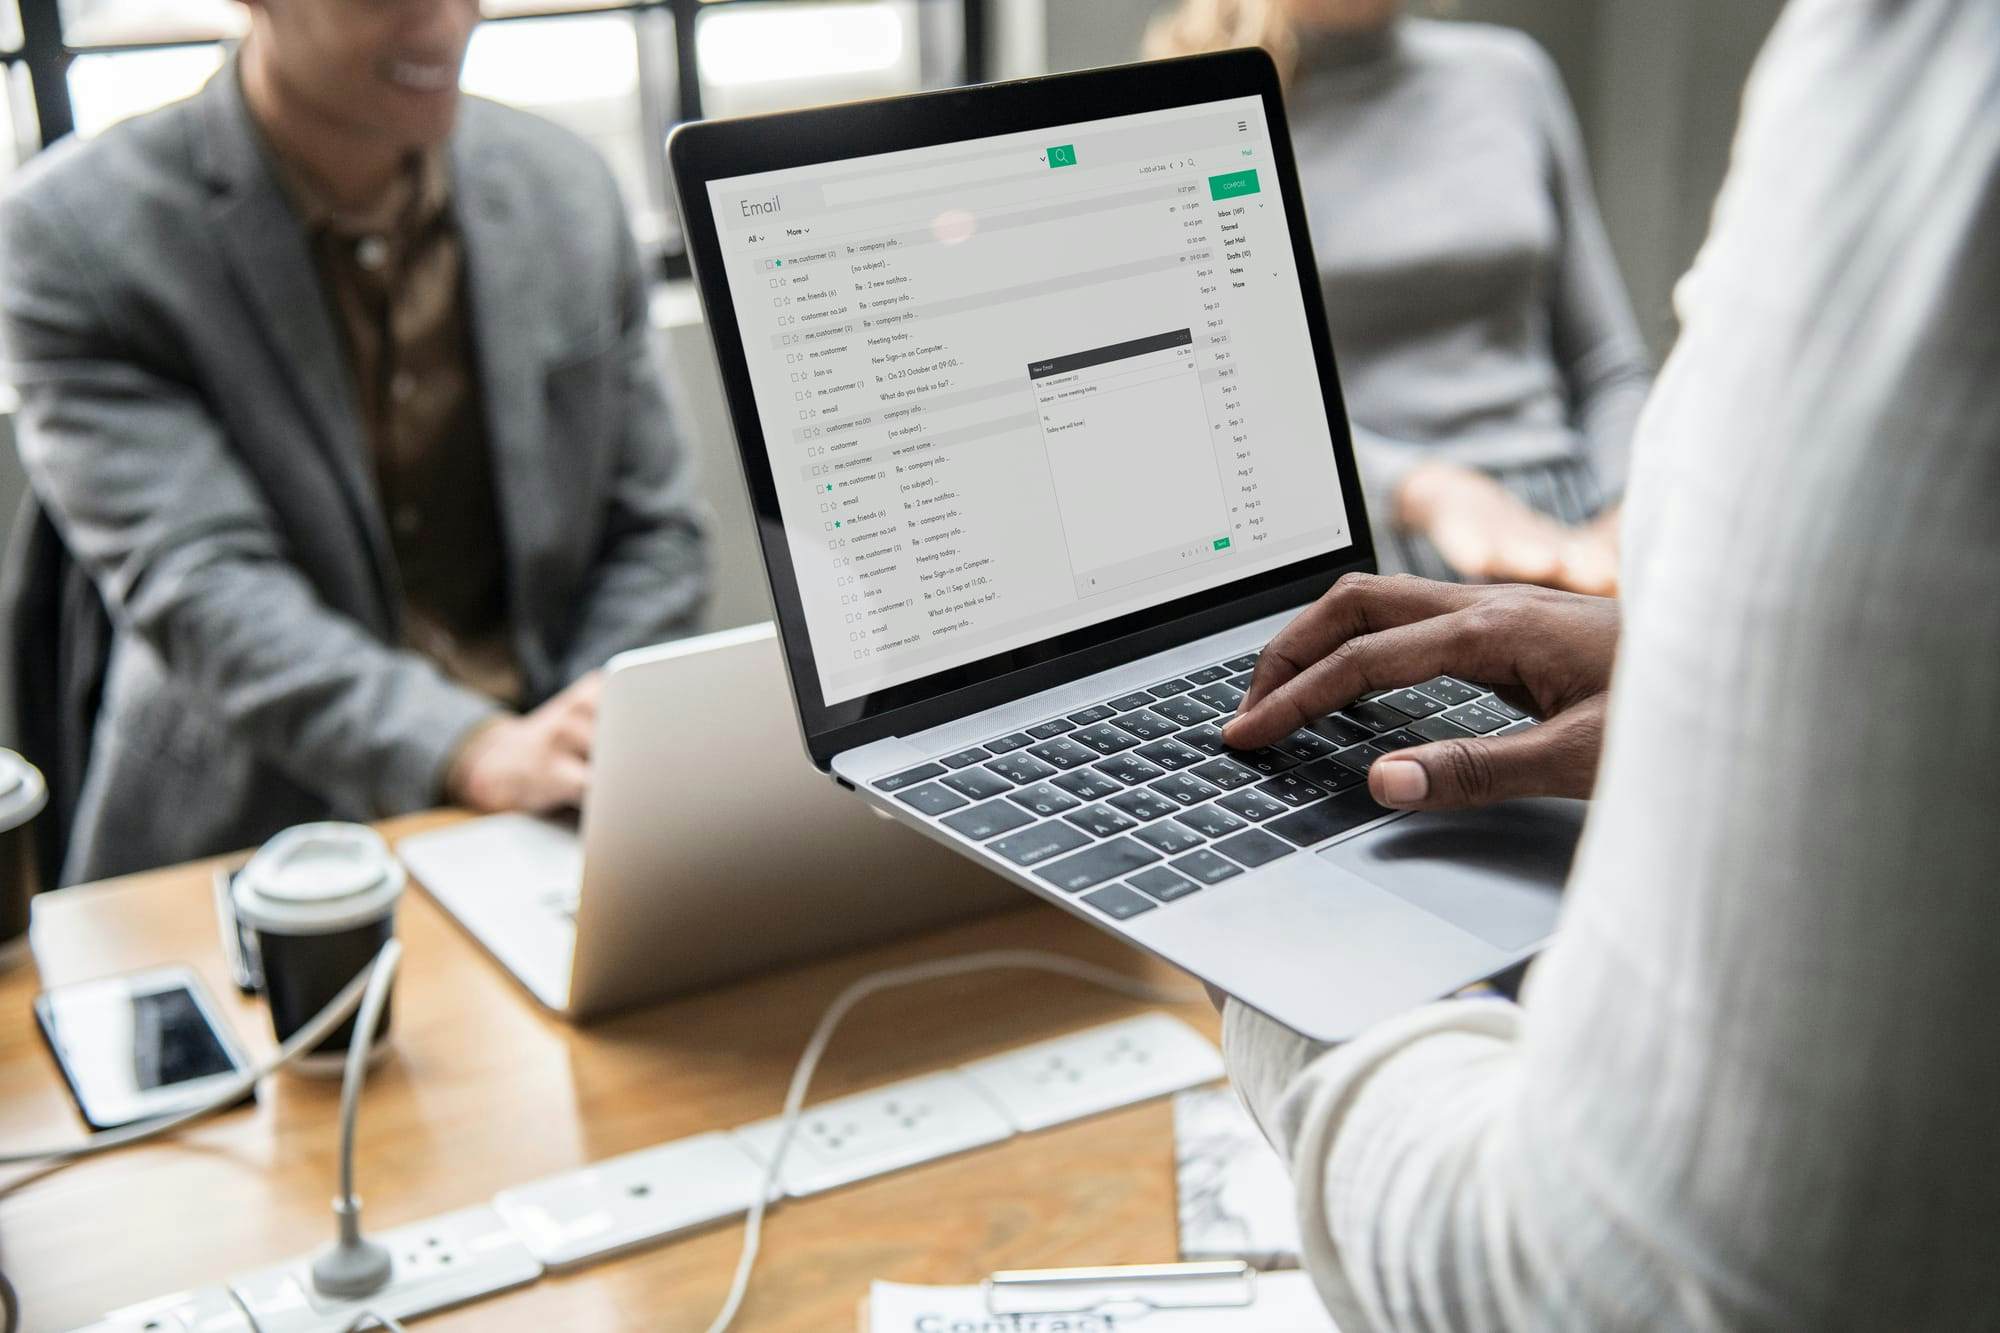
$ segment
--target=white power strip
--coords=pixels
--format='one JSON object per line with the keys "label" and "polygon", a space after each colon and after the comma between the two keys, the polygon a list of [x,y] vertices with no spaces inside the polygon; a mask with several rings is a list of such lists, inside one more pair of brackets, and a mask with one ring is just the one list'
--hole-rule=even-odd
{"label": "white power strip", "polygon": [[[402,1270],[385,1291],[358,1303],[327,1301],[311,1289],[308,1255],[232,1282],[267,1333],[340,1333],[362,1308],[405,1319],[533,1281],[543,1271],[575,1267],[742,1215],[753,1202],[778,1136],[777,1119],[653,1147],[500,1192],[491,1208],[474,1208],[378,1234]],[[1205,1037],[1169,1014],[1149,1013],[1050,1040],[967,1065],[808,1107],[799,1118],[781,1175],[782,1193],[799,1198],[1222,1078],[1221,1056]],[[131,1306],[78,1333],[248,1333],[248,1325],[219,1286]]]}

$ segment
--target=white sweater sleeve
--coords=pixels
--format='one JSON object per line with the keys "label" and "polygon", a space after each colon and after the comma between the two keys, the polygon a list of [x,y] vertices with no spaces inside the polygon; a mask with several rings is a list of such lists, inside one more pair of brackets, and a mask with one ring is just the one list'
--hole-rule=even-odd
{"label": "white sweater sleeve", "polygon": [[2000,1025],[1992,1020],[1992,968],[2000,947],[2000,268],[2000,5],[1941,0],[1794,0],[1753,76],[1714,230],[1682,293],[1683,334],[1640,424],[1627,514],[1626,621],[1600,779],[1557,940],[1531,972],[1522,1005],[1446,1001],[1324,1053],[1234,1004],[1224,1026],[1231,1075],[1294,1171],[1307,1266],[1343,1330],[2000,1328],[2000,1156],[1992,1146],[2000,1089]]}

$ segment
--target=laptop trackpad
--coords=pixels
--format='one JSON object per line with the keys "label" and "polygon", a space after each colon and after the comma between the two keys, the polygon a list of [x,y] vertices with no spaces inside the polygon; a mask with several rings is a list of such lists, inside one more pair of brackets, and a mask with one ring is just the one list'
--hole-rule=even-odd
{"label": "laptop trackpad", "polygon": [[1541,799],[1517,801],[1479,811],[1418,813],[1321,851],[1321,857],[1504,950],[1517,952],[1551,933],[1587,806],[1580,800]]}

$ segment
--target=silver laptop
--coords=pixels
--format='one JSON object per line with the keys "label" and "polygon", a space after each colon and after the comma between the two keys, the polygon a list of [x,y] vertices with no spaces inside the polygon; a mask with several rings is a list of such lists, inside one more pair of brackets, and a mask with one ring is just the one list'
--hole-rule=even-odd
{"label": "silver laptop", "polygon": [[1420,739],[1493,732],[1532,722],[1477,685],[1441,677],[1355,704],[1258,753],[1231,753],[1219,736],[1269,635],[1342,573],[1374,563],[1274,68],[1248,51],[678,129],[669,145],[683,221],[728,396],[808,753],[838,784],[1010,881],[1195,974],[1305,1034],[1330,1041],[1532,956],[1550,932],[1582,815],[1579,802],[1525,802],[1471,816],[1398,815],[1373,804],[1362,776],[1374,756]]}
{"label": "silver laptop", "polygon": [[608,664],[581,832],[570,822],[503,814],[405,838],[395,849],[424,888],[545,1007],[576,1019],[718,983],[786,962],[867,943],[1020,902],[1014,891],[945,850],[859,806],[802,764],[774,631],[768,623],[625,653]]}

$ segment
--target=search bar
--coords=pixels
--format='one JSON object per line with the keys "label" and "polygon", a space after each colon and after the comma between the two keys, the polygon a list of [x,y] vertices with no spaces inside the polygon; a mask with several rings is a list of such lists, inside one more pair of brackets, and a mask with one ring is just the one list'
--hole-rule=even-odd
{"label": "search bar", "polygon": [[[876,174],[843,181],[827,181],[821,186],[825,204],[833,208],[892,197],[1013,180],[1048,171],[1051,166],[1045,152],[1023,151],[899,172]],[[1074,149],[1064,144],[1070,158],[1074,162]]]}

